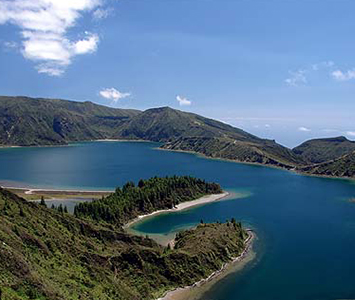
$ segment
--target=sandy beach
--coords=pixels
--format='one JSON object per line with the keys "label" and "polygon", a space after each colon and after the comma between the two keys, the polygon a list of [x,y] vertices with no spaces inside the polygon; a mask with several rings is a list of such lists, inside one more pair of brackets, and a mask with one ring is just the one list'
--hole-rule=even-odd
{"label": "sandy beach", "polygon": [[218,271],[214,272],[207,278],[201,280],[197,282],[192,285],[166,292],[164,296],[155,300],[198,300],[203,292],[204,291],[208,290],[209,287],[215,283],[224,276],[228,274],[228,270],[240,264],[241,269],[244,265],[240,263],[246,263],[253,259],[254,256],[252,252],[252,243],[255,238],[255,234],[252,230],[248,230],[248,236],[245,242],[245,248],[241,254],[238,257],[232,258],[232,261],[223,265]]}
{"label": "sandy beach", "polygon": [[9,190],[14,193],[21,197],[25,198],[27,200],[39,200],[43,196],[45,200],[63,200],[69,198],[98,199],[99,199],[103,196],[107,196],[115,191],[107,190],[85,190],[57,189],[39,188],[27,187],[18,183],[0,182],[0,186],[5,189]]}
{"label": "sandy beach", "polygon": [[183,210],[200,205],[222,200],[226,198],[230,194],[227,192],[223,192],[223,193],[204,196],[198,199],[181,203],[176,206],[175,208],[156,211],[149,214],[139,216],[131,221],[124,225],[123,229],[127,229],[130,227],[135,223],[149,217],[163,213],[170,212],[175,212]]}

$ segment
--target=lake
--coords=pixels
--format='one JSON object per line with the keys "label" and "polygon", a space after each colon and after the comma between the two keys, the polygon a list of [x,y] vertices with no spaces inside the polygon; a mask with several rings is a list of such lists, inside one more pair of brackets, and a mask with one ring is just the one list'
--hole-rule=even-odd
{"label": "lake", "polygon": [[224,221],[233,217],[255,230],[258,238],[255,244],[256,258],[241,271],[230,274],[211,288],[201,299],[206,300],[229,300],[240,299],[247,300],[266,299],[270,300],[285,299],[300,300],[355,299],[355,284],[354,280],[355,262],[354,256],[355,242],[355,203],[350,203],[349,199],[355,197],[355,183],[350,181],[303,176],[287,171],[260,166],[240,164],[219,160],[206,159],[193,154],[172,152],[157,150],[159,144],[138,142],[89,142],[75,144],[65,147],[10,148],[0,150],[0,182],[36,187],[66,189],[111,190],[130,180],[136,181],[154,176],[179,175],[191,175],[220,183],[223,188],[233,192],[247,194],[247,197],[218,202],[171,214],[160,215],[135,225],[135,230],[148,234],[170,234],[182,228],[196,224],[202,219],[206,222]]}

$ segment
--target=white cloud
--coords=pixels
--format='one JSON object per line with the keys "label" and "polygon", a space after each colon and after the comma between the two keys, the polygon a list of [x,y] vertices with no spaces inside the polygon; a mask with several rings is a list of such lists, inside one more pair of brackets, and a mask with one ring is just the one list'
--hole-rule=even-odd
{"label": "white cloud", "polygon": [[355,131],[348,131],[347,130],[346,135],[350,136],[355,137]]}
{"label": "white cloud", "polygon": [[85,39],[77,41],[74,45],[74,50],[76,54],[80,54],[91,53],[96,51],[99,40],[98,36],[96,35],[92,35]]}
{"label": "white cloud", "polygon": [[97,8],[93,13],[93,18],[96,20],[100,20],[105,19],[111,14],[113,10],[109,8]]}
{"label": "white cloud", "polygon": [[186,98],[178,95],[176,98],[176,99],[179,103],[180,106],[188,106],[192,104],[192,102]]}
{"label": "white cloud", "polygon": [[335,64],[333,61],[325,61],[315,64],[313,64],[311,68],[313,71],[317,71],[323,68],[331,68],[336,65]]}
{"label": "white cloud", "polygon": [[112,100],[113,103],[117,103],[120,99],[123,99],[128,97],[132,94],[128,93],[123,93],[114,88],[106,88],[102,90],[99,93],[102,97],[107,99]]}
{"label": "white cloud", "polygon": [[305,85],[307,82],[306,74],[306,70],[299,70],[295,71],[289,71],[290,77],[285,80],[285,82],[287,85],[297,87],[295,86]]}
{"label": "white cloud", "polygon": [[6,41],[2,43],[4,44],[3,45],[8,49],[16,49],[18,48],[18,44],[16,42],[12,41]]}
{"label": "white cloud", "polygon": [[71,64],[73,58],[78,55],[95,52],[99,41],[98,35],[85,32],[85,37],[75,41],[69,40],[66,34],[71,27],[75,26],[82,13],[91,11],[101,5],[101,0],[0,0],[0,24],[10,23],[19,27],[21,31],[22,41],[22,47],[21,52],[25,58],[36,62],[38,72],[54,76],[58,76],[64,73],[67,66]]}
{"label": "white cloud", "polygon": [[310,132],[311,130],[311,129],[304,127],[299,127],[298,130],[304,132]]}
{"label": "white cloud", "polygon": [[345,71],[345,72],[338,69],[332,72],[331,75],[335,80],[340,81],[347,81],[353,79],[355,79],[355,69]]}
{"label": "white cloud", "polygon": [[265,128],[270,128],[272,126],[269,124],[265,124]]}
{"label": "white cloud", "polygon": [[296,71],[289,71],[289,78],[286,79],[285,82],[287,85],[295,87],[305,85],[308,83],[308,79],[315,74],[319,76],[322,71],[323,73],[326,69],[328,73],[330,69],[331,70],[334,70],[336,66],[334,62],[329,60],[330,61],[324,61],[310,65]]}

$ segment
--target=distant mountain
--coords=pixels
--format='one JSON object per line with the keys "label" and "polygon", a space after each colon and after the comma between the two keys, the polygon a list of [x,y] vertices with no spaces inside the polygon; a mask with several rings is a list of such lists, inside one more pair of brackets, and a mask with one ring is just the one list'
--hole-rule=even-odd
{"label": "distant mountain", "polygon": [[335,177],[344,177],[355,178],[355,151],[352,152],[347,154],[341,157],[323,163],[315,164],[303,167],[298,169],[298,171],[314,175],[328,176]]}
{"label": "distant mountain", "polygon": [[123,124],[117,135],[122,138],[143,139],[160,142],[164,142],[163,149],[176,150],[192,151],[200,153],[210,157],[216,157],[241,161],[275,165],[291,168],[299,163],[298,157],[290,150],[276,143],[275,141],[259,138],[242,130],[215,120],[210,119],[194,114],[172,109],[168,107],[156,108],[147,110],[135,116],[129,121]]}
{"label": "distant mountain", "polygon": [[70,141],[74,141],[107,138],[112,137],[114,130],[126,120],[140,113],[138,110],[128,110],[111,108],[99,105],[89,102],[78,102],[54,99],[45,99],[22,97],[0,97],[0,145],[18,145],[25,146],[65,144]]}
{"label": "distant mountain", "polygon": [[311,164],[324,162],[336,159],[351,152],[355,150],[355,142],[349,140],[343,136],[338,137],[318,139],[313,139],[305,142],[300,145],[292,150],[295,154],[301,156],[304,161]]}
{"label": "distant mountain", "polygon": [[172,141],[178,138],[191,136],[198,137],[208,137],[231,136],[235,138],[247,140],[254,140],[258,138],[240,129],[235,128],[229,125],[191,113],[181,111],[167,107],[149,109],[135,116],[121,127],[117,134],[125,138],[144,139],[160,142]]}
{"label": "distant mountain", "polygon": [[110,138],[115,139],[147,140],[162,143],[161,149],[195,152],[210,157],[228,159],[243,162],[257,163],[276,166],[289,169],[309,169],[303,167],[335,160],[348,154],[355,150],[355,142],[350,141],[343,137],[310,140],[291,150],[278,144],[273,140],[263,139],[239,129],[218,121],[167,107],[154,108],[143,111],[111,108],[89,102],[80,102],[52,99],[37,99],[25,97],[0,97],[0,145],[20,145],[24,146],[65,144],[69,142]]}

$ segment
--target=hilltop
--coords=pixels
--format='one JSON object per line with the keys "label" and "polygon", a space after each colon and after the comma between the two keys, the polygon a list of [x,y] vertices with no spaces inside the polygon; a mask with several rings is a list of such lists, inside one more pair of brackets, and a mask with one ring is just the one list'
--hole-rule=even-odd
{"label": "hilltop", "polygon": [[290,168],[298,163],[297,158],[291,150],[284,147],[271,140],[259,138],[242,130],[212,119],[166,107],[149,109],[144,111],[111,108],[87,102],[77,102],[64,100],[21,97],[0,97],[0,145],[23,146],[46,145],[64,145],[70,142],[100,139],[139,139],[164,143],[163,148],[167,149],[195,151],[213,157],[229,158],[247,162],[255,162],[282,166]]}
{"label": "hilltop", "polygon": [[[228,159],[240,162],[255,163],[280,167],[285,169],[300,170],[306,173],[312,172],[311,167],[315,164],[330,162],[349,154],[355,150],[355,142],[350,141],[343,137],[310,140],[291,150],[277,143],[273,140],[260,138],[245,131],[221,122],[198,115],[166,107],[148,109],[144,111],[112,108],[88,102],[78,102],[63,100],[20,97],[0,97],[0,146],[8,146],[65,145],[71,142],[102,139],[142,140],[160,142],[162,149],[195,152],[208,157]],[[340,170],[325,172],[330,174],[337,173],[345,173]],[[332,167],[337,169],[338,163]]]}
{"label": "hilltop", "polygon": [[72,141],[76,141],[109,138],[113,136],[115,129],[119,126],[126,120],[138,114],[137,110],[111,108],[95,104],[91,102],[78,102],[55,99],[49,99],[22,97],[10,97],[0,96],[0,145],[23,146],[52,145],[62,145]]}
{"label": "hilltop", "polygon": [[324,162],[336,159],[353,151],[355,151],[355,141],[349,141],[345,136],[338,136],[340,137],[318,139],[314,139],[307,141],[296,147],[292,150],[296,155],[300,155],[306,162],[311,164]]}

